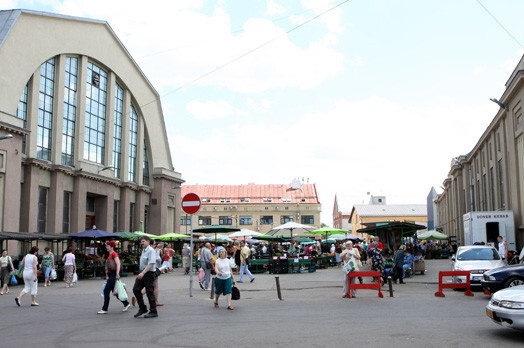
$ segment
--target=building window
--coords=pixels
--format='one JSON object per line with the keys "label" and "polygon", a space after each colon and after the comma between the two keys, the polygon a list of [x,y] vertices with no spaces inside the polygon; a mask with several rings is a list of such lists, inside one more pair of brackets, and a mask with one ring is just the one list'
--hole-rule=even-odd
{"label": "building window", "polygon": [[118,232],[119,230],[118,220],[119,210],[119,201],[115,200],[114,202],[113,213],[113,232]]}
{"label": "building window", "polygon": [[51,160],[52,132],[52,118],[53,110],[54,88],[55,58],[52,58],[41,65],[40,78],[39,107],[37,138],[37,158],[47,160]]}
{"label": "building window", "polygon": [[[16,114],[17,117],[23,120],[23,127],[27,129],[27,111],[28,91],[28,87],[29,81],[24,88],[23,92],[19,101],[19,102]],[[26,135],[24,135],[22,139],[22,153],[26,154]]]}
{"label": "building window", "polygon": [[273,224],[273,216],[261,216],[260,220],[260,224],[263,225],[269,225]]}
{"label": "building window", "polygon": [[474,185],[472,177],[472,166],[470,165],[468,166],[468,170],[470,189],[470,197],[471,207],[471,211],[475,211],[475,194]]}
{"label": "building window", "polygon": [[487,211],[487,199],[488,201],[487,194],[487,189],[488,191],[487,183],[487,179],[486,174],[483,174],[483,201],[482,206],[484,211]]}
{"label": "building window", "polygon": [[496,210],[496,206],[495,187],[494,168],[492,167],[490,167],[490,180],[491,198],[491,206],[492,210]]}
{"label": "building window", "polygon": [[149,168],[148,155],[148,151],[147,146],[145,141],[144,140],[143,157],[143,185],[149,185]]}
{"label": "building window", "polygon": [[62,229],[62,233],[69,233],[70,231],[70,214],[71,196],[72,196],[71,192],[64,192],[63,197],[63,216]]}
{"label": "building window", "polygon": [[199,216],[198,221],[200,226],[201,225],[211,225],[211,216]]}
{"label": "building window", "polygon": [[74,149],[75,133],[76,111],[77,78],[78,59],[73,57],[66,57],[66,66],[64,88],[64,99],[63,122],[62,153],[62,165],[74,166]]}
{"label": "building window", "polygon": [[301,218],[301,223],[304,224],[314,224],[314,216],[312,215],[302,215]]}
{"label": "building window", "polygon": [[293,216],[291,215],[282,215],[281,218],[281,224],[284,224],[288,222],[293,222]]}
{"label": "building window", "polygon": [[107,81],[107,73],[96,65],[88,62],[87,74],[85,124],[84,159],[97,163],[103,164],[104,160],[106,107]]}
{"label": "building window", "polygon": [[131,104],[130,123],[130,130],[129,153],[129,167],[128,180],[134,182],[136,181],[136,168],[138,136],[138,116],[134,107]]}
{"label": "building window", "polygon": [[144,217],[143,228],[143,232],[147,233],[148,232],[147,228],[148,224],[148,214],[149,208],[150,207],[146,206],[144,208]]}
{"label": "building window", "polygon": [[252,225],[252,216],[240,216],[239,220],[239,224],[242,225]]}
{"label": "building window", "polygon": [[86,212],[89,213],[94,214],[95,212],[95,201],[94,197],[86,197]]}
{"label": "building window", "polygon": [[222,225],[232,225],[232,217],[230,216],[219,216],[219,224]]}
{"label": "building window", "polygon": [[45,233],[46,231],[47,209],[47,197],[48,189],[46,188],[40,187],[39,190],[38,205],[38,209],[37,232],[40,233]]}
{"label": "building window", "polygon": [[480,181],[481,180],[477,179],[477,187],[476,185],[477,191],[477,196],[476,194],[477,200],[477,204],[478,210],[482,210],[481,196],[480,193],[481,188],[480,185]]}
{"label": "building window", "polygon": [[240,202],[250,202],[250,198],[242,198],[241,197]]}
{"label": "building window", "polygon": [[271,198],[263,198],[263,202],[271,202],[274,200]]}
{"label": "building window", "polygon": [[291,197],[282,197],[281,200],[282,198],[282,202],[291,202]]}
{"label": "building window", "polygon": [[500,207],[502,210],[506,209],[505,201],[504,182],[504,175],[502,159],[501,158],[498,162],[498,167],[499,185],[500,205]]}
{"label": "building window", "polygon": [[122,88],[117,84],[115,84],[115,103],[114,116],[113,153],[113,163],[112,165],[114,169],[115,177],[120,178],[121,162],[122,131],[123,111],[123,104],[124,92]]}
{"label": "building window", "polygon": [[187,215],[183,216],[181,216],[181,224],[182,226],[186,226],[191,224],[191,216]]}
{"label": "building window", "polygon": [[129,219],[130,232],[133,232],[135,229],[134,223],[135,219],[135,203],[130,203],[130,221]]}
{"label": "building window", "polygon": [[231,199],[229,198],[221,198],[220,201],[222,203],[230,203],[231,201]]}

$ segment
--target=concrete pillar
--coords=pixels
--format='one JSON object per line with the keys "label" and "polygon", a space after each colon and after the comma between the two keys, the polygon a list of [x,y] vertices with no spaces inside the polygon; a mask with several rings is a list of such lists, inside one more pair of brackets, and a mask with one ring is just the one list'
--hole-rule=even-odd
{"label": "concrete pillar", "polygon": [[120,207],[118,216],[119,222],[119,229],[123,231],[127,231],[134,232],[130,230],[130,226],[129,222],[130,214],[131,192],[131,189],[127,187],[122,187],[120,193]]}
{"label": "concrete pillar", "polygon": [[40,169],[36,166],[32,164],[24,165],[24,182],[22,186],[22,196],[20,220],[20,231],[27,232],[37,232],[38,201],[39,187],[39,175]]}
{"label": "concrete pillar", "polygon": [[85,230],[86,204],[86,179],[78,175],[74,178],[72,198],[71,207],[71,214],[70,233],[75,233],[80,232]]}
{"label": "concrete pillar", "polygon": [[60,171],[55,171],[51,173],[51,184],[49,190],[48,200],[47,221],[47,232],[52,233],[61,233],[62,231],[63,212],[64,180],[64,173]]}

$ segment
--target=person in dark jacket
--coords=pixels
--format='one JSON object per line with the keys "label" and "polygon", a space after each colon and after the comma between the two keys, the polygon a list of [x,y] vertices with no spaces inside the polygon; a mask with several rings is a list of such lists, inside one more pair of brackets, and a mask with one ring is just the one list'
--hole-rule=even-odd
{"label": "person in dark jacket", "polygon": [[400,284],[405,284],[403,280],[403,274],[404,254],[406,249],[406,245],[401,245],[399,249],[396,253],[394,259],[394,268],[392,280],[396,283],[398,278],[400,280]]}

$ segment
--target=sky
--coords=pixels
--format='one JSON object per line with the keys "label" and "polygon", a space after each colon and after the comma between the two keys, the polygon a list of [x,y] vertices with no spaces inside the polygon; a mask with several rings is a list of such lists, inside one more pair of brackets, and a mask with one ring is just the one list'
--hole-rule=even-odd
{"label": "sky", "polygon": [[336,194],[340,211],[350,212],[354,204],[368,203],[370,195],[385,195],[388,204],[424,204],[431,187],[439,188],[449,171],[452,158],[470,152],[499,109],[489,98],[500,98],[511,73],[523,54],[524,32],[524,1],[514,0],[351,0],[347,1],[311,0],[152,0],[147,2],[134,0],[34,0],[30,1],[0,0],[0,9],[23,8],[107,21],[160,95],[174,168],[188,184],[289,184],[295,177],[306,183],[315,183],[322,206],[322,222],[332,226],[333,203]]}

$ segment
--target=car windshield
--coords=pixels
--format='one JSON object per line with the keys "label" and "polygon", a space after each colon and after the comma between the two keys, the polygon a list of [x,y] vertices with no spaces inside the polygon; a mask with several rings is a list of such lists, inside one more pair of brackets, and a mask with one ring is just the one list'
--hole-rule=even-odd
{"label": "car windshield", "polygon": [[473,248],[465,250],[459,254],[457,259],[462,261],[479,260],[500,260],[500,256],[496,250],[492,248]]}

